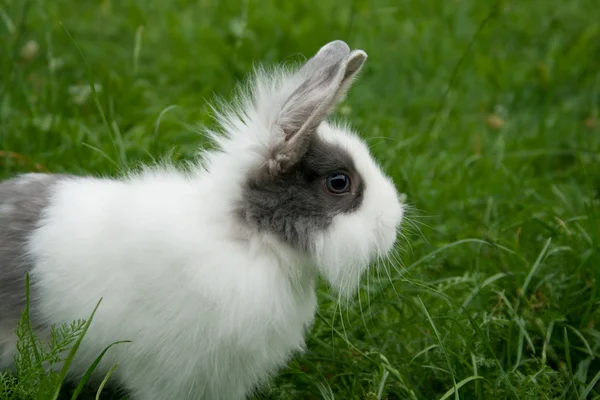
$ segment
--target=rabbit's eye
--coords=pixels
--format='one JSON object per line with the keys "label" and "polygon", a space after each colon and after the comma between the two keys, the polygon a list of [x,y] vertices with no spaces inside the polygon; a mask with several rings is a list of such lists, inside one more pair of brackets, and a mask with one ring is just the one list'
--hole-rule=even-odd
{"label": "rabbit's eye", "polygon": [[346,174],[342,173],[336,173],[330,175],[326,177],[325,182],[325,186],[328,191],[333,194],[338,195],[346,193],[350,190],[351,182],[350,178]]}

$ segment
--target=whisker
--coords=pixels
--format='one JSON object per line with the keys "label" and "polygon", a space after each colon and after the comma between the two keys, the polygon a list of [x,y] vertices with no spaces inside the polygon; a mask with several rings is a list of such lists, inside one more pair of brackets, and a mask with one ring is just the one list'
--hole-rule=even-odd
{"label": "whisker", "polygon": [[[361,296],[361,292],[360,285],[358,285],[357,290],[357,294],[358,298],[359,308],[364,327],[369,338],[372,338],[372,336],[367,325],[362,305]],[[357,270],[358,275],[358,279],[360,279],[360,270]]]}
{"label": "whisker", "polygon": [[[400,299],[399,293],[397,291],[393,280],[388,268],[384,268],[390,283],[396,295],[397,299]],[[388,258],[389,260],[389,255],[390,254],[386,255]]]}

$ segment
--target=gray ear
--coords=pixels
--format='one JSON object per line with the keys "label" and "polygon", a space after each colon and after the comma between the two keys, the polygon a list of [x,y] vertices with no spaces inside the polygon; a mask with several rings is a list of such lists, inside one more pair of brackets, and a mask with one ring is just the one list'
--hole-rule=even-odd
{"label": "gray ear", "polygon": [[274,174],[286,170],[300,160],[306,151],[312,135],[319,124],[329,116],[335,106],[344,96],[353,79],[360,70],[367,58],[367,54],[361,50],[351,51],[346,43],[338,40],[329,43],[321,48],[297,73],[304,82],[291,94],[285,103],[276,121],[277,128],[285,136],[285,141],[282,147],[276,150],[275,159],[270,161],[269,170]]}

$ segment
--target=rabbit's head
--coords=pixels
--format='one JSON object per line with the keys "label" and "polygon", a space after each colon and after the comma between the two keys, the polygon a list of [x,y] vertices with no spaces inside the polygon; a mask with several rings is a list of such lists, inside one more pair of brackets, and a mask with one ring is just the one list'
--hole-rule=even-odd
{"label": "rabbit's head", "polygon": [[390,252],[396,240],[404,209],[393,182],[382,172],[363,141],[346,126],[328,123],[326,119],[343,96],[367,59],[367,54],[360,50],[351,51],[343,41],[334,41],[323,47],[297,71],[289,72],[281,69],[273,72],[258,71],[251,87],[250,95],[241,97],[241,103],[218,116],[225,135],[212,135],[221,150],[221,157],[205,160],[209,169],[213,167],[235,180],[239,191],[236,201],[236,214],[242,224],[256,234],[270,235],[286,246],[307,254],[318,271],[336,288],[345,294],[352,293],[369,264]]}

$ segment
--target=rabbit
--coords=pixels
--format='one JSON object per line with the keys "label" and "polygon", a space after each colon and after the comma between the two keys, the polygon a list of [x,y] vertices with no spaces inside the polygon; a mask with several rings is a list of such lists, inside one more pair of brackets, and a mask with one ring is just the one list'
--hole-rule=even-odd
{"label": "rabbit", "polygon": [[0,183],[0,368],[9,367],[16,352],[14,328],[25,305],[25,275],[30,274],[32,326],[43,336],[52,326],[88,317],[101,297],[102,301],[72,363],[70,378],[81,377],[100,352],[114,341],[131,340],[109,348],[93,375],[102,378],[113,365],[119,364],[111,377],[136,400],[244,399],[252,395],[296,354],[305,350],[305,338],[317,311],[316,282],[322,276],[340,299],[356,294],[362,275],[376,259],[388,255],[396,243],[405,208],[394,182],[382,171],[363,140],[346,125],[327,121],[364,65],[368,55],[338,39],[325,45],[300,68],[256,68],[249,84],[230,102],[214,109],[219,128],[206,131],[214,146],[201,150],[197,161],[184,168],[161,164],[123,173],[119,179],[36,173],[24,174]]}

